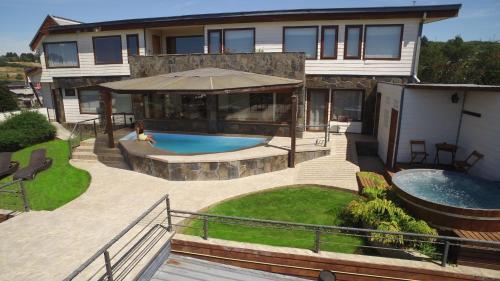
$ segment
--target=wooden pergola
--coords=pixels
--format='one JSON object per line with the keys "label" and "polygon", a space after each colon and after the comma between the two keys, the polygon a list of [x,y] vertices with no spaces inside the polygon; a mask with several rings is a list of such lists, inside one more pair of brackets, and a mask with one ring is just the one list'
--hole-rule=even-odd
{"label": "wooden pergola", "polygon": [[110,148],[114,148],[114,143],[112,123],[112,97],[111,93],[136,94],[154,93],[161,94],[180,94],[184,95],[195,94],[215,95],[245,93],[270,93],[291,94],[291,117],[289,121],[289,130],[291,141],[291,147],[289,155],[289,167],[295,167],[296,135],[298,104],[297,90],[302,87],[303,81],[267,75],[231,70],[215,68],[201,68],[193,70],[159,75],[148,77],[125,80],[100,84],[102,94],[105,106],[106,129],[108,136],[108,144]]}

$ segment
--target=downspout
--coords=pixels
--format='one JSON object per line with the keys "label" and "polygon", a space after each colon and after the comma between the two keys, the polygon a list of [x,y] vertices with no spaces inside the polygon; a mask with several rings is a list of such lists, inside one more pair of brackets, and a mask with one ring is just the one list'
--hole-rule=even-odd
{"label": "downspout", "polygon": [[413,58],[414,56],[411,72],[411,76],[414,82],[420,83],[420,81],[417,76],[418,72],[419,59],[420,53],[421,43],[421,39],[423,30],[423,26],[427,16],[427,12],[424,12],[421,20],[419,26],[418,37],[417,35],[416,45],[414,49],[414,53]]}
{"label": "downspout", "polygon": [[393,166],[390,168],[394,168],[396,166],[398,155],[399,144],[400,140],[400,136],[401,124],[403,113],[403,108],[405,92],[405,86],[401,86],[403,87],[401,93],[400,105],[399,109],[398,124],[396,134],[396,139],[394,151]]}

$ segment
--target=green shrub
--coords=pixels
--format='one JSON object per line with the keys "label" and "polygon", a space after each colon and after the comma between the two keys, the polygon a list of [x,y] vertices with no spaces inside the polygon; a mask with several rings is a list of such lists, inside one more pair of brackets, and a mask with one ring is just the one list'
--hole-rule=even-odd
{"label": "green shrub", "polygon": [[362,194],[369,200],[379,199],[383,199],[386,198],[387,194],[387,189],[383,189],[375,187],[368,187],[363,189]]}
{"label": "green shrub", "polygon": [[16,100],[15,95],[10,92],[6,86],[2,85],[0,85],[0,112],[2,112],[18,110],[18,106]]}
{"label": "green shrub", "polygon": [[22,148],[30,146],[39,143],[54,139],[56,134],[56,130],[54,126],[48,122],[44,115],[34,111],[24,111],[18,114],[15,114],[7,118],[4,122],[0,123],[0,151],[16,151]]}

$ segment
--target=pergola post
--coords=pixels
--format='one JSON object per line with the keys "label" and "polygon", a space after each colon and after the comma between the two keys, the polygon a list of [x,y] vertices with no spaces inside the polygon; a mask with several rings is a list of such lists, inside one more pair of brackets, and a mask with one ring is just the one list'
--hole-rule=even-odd
{"label": "pergola post", "polygon": [[101,89],[101,94],[103,98],[105,108],[104,112],[105,114],[106,126],[106,130],[108,137],[108,147],[110,148],[114,148],[115,146],[113,134],[112,113],[112,100],[111,91],[106,89]]}
{"label": "pergola post", "polygon": [[298,98],[296,94],[292,92],[291,101],[291,119],[289,131],[290,131],[291,145],[290,153],[289,158],[289,165],[287,165],[291,168],[295,168],[295,163],[296,141],[296,131],[298,104]]}

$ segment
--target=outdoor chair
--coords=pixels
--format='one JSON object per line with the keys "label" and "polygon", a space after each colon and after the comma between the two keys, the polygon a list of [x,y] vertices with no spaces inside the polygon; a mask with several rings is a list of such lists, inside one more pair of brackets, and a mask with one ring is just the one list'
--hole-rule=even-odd
{"label": "outdoor chair", "polygon": [[467,173],[469,169],[473,167],[477,162],[483,158],[484,158],[484,155],[474,150],[464,161],[455,161],[454,164],[454,168],[458,171],[459,171]]}
{"label": "outdoor chair", "polygon": [[428,155],[429,155],[426,150],[426,144],[424,140],[411,140],[410,143],[411,156],[410,165],[412,165],[416,163],[420,164],[424,164],[426,160]]}
{"label": "outdoor chair", "polygon": [[3,152],[1,153],[0,154],[0,179],[1,179],[10,175],[17,171],[19,164],[17,161],[12,161],[12,153],[10,152]]}
{"label": "outdoor chair", "polygon": [[52,163],[52,159],[46,157],[46,149],[39,149],[32,151],[30,158],[29,165],[21,169],[14,174],[14,180],[20,179],[27,180],[31,180],[35,178],[36,174],[40,172],[49,168]]}

